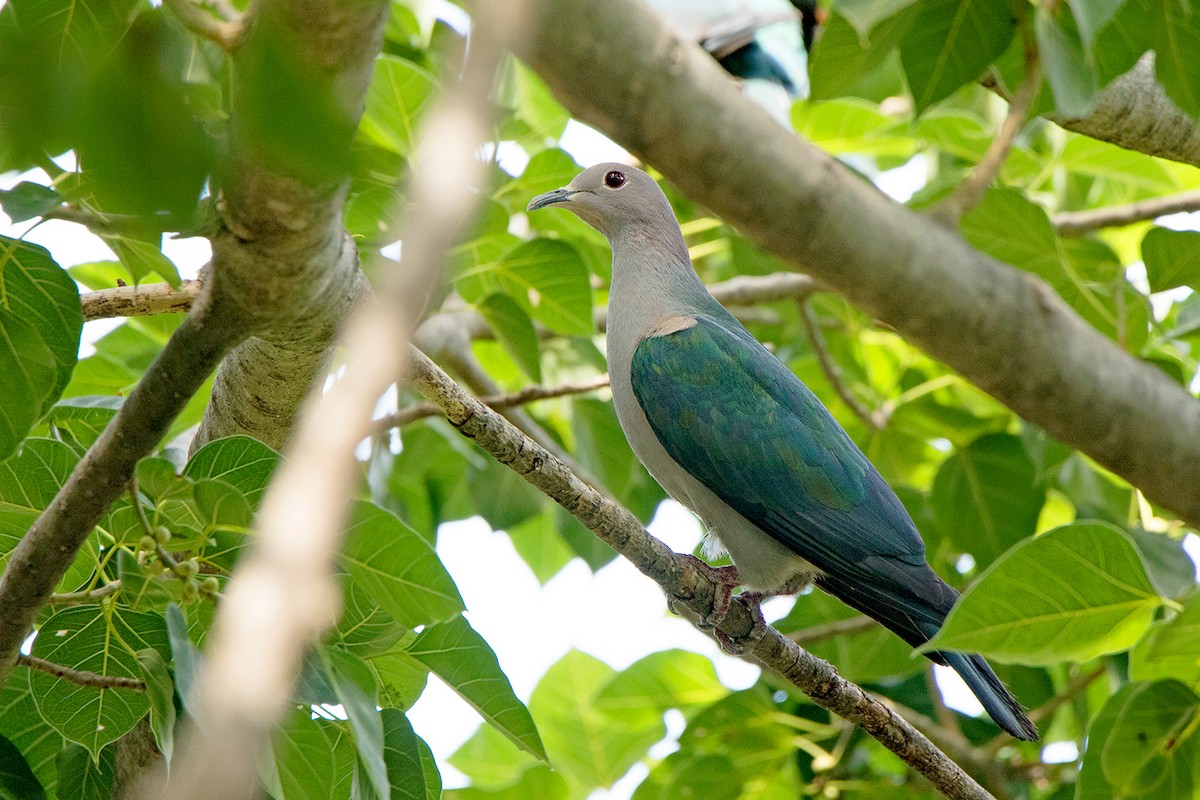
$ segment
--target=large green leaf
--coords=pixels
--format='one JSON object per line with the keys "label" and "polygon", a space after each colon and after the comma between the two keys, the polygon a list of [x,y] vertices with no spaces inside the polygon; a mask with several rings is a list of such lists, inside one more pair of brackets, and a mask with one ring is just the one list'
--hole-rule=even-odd
{"label": "large green leaf", "polygon": [[1200,752],[1195,735],[1181,740],[1180,736],[1200,712],[1200,701],[1192,691],[1175,681],[1129,683],[1109,700],[1088,731],[1087,744],[1075,796],[1077,800],[1114,800],[1190,798],[1195,782],[1194,771]]}
{"label": "large green leaf", "polygon": [[1152,44],[1155,51],[1155,73],[1158,80],[1178,107],[1194,118],[1200,117],[1200,8],[1190,0],[1169,1],[1154,5],[1157,14],[1152,31]]}
{"label": "large green leaf", "polygon": [[384,724],[378,710],[376,684],[370,668],[354,655],[331,648],[321,648],[320,655],[329,681],[347,716],[359,757],[357,763],[379,798],[390,800],[389,768],[385,760]]}
{"label": "large green leaf", "polygon": [[498,259],[478,264],[459,273],[457,285],[467,299],[477,303],[495,291],[504,291],[534,319],[563,334],[585,336],[593,332],[591,288],[587,266],[578,250],[567,242],[543,238],[521,243]]}
{"label": "large green leaf", "polygon": [[329,800],[333,798],[348,797],[352,780],[355,757],[353,742],[340,724],[319,718],[312,720],[310,711],[306,708],[294,711],[280,728],[276,730],[271,742],[275,772],[268,780],[268,788],[277,800]]}
{"label": "large green leaf", "polygon": [[53,794],[57,780],[55,761],[64,744],[62,737],[52,728],[44,723],[33,700],[27,676],[21,671],[15,671],[0,691],[0,734],[15,746],[46,792]]}
{"label": "large green leaf", "polygon": [[416,125],[436,86],[434,77],[410,61],[385,54],[376,57],[375,70],[367,96],[365,111],[359,129],[359,135],[377,144],[407,157],[415,143]]}
{"label": "large green leaf", "polygon": [[[383,733],[383,757],[392,800],[437,800],[439,795],[431,792],[434,787],[427,784],[421,746],[422,742],[401,710],[393,708],[384,708],[379,712],[382,719]],[[364,800],[374,800],[378,795],[372,793],[369,786],[364,784],[361,774],[363,768],[360,760],[356,768],[354,797]]]}
{"label": "large green leaf", "polygon": [[920,649],[977,651],[999,661],[1029,664],[1051,664],[1066,660],[1082,662],[1103,654],[1126,650],[1144,634],[1162,601],[1154,591],[1137,550],[1124,531],[1103,523],[1081,523],[1066,525],[1022,543],[993,564],[964,594],[935,638]]}
{"label": "large green leaf", "polygon": [[257,506],[279,461],[279,455],[268,446],[253,438],[239,435],[216,440],[208,443],[191,457],[182,475],[195,480],[206,478],[215,478],[224,481],[237,489],[251,501],[252,505]]}
{"label": "large green leaf", "polygon": [[546,760],[546,752],[528,709],[515,695],[490,646],[461,615],[447,622],[427,627],[408,648],[408,653],[437,675],[478,711],[480,715],[521,749],[542,760]]}
{"label": "large green leaf", "polygon": [[1010,6],[1002,0],[924,0],[917,7],[915,19],[900,43],[901,58],[917,111],[921,110],[953,93],[957,89],[977,79],[987,66],[1004,52],[1016,29]]}
{"label": "large green leaf", "polygon": [[[137,651],[152,647],[165,657],[168,652],[166,628],[162,616],[129,611],[107,612],[97,606],[80,606],[59,611],[43,623],[34,642],[32,655],[62,666],[106,676],[142,679]],[[85,746],[95,759],[103,747],[128,732],[149,710],[150,702],[145,693],[129,689],[82,686],[37,670],[29,670],[29,681],[41,717],[65,738]]]}
{"label": "large green leaf", "polygon": [[503,292],[494,292],[477,304],[477,308],[486,320],[499,340],[505,347],[528,377],[535,382],[541,382],[540,348],[536,331],[529,316],[521,306],[507,294]]}
{"label": "large green leaf", "polygon": [[947,459],[939,469],[932,491],[932,508],[940,530],[961,550],[972,555],[980,566],[991,563],[1013,545],[1034,533],[1040,511],[1045,501],[1045,489],[1036,483],[1036,471],[1019,437],[1008,434],[989,434],[976,440]]}
{"label": "large green leaf", "polygon": [[686,710],[708,705],[724,697],[730,691],[718,680],[712,660],[699,654],[675,649],[670,649],[651,654],[640,659],[612,678],[594,697],[595,708],[616,717],[650,714],[656,716],[671,708]]}
{"label": "large green leaf", "polygon": [[343,569],[370,594],[374,602],[391,614],[397,622],[410,629],[454,618],[465,606],[452,579],[428,542],[394,515],[368,502],[360,501],[354,504],[341,561]]}
{"label": "large green leaf", "polygon": [[1200,290],[1200,232],[1172,230],[1154,226],[1146,234],[1142,241],[1141,248],[1151,292],[1158,292],[1184,286]]}
{"label": "large green leaf", "polygon": [[625,773],[666,732],[660,717],[643,713],[627,717],[606,714],[595,706],[596,695],[616,674],[611,667],[586,654],[574,650],[568,653],[546,672],[531,696],[530,705],[552,763],[571,783],[589,787],[608,787]]}

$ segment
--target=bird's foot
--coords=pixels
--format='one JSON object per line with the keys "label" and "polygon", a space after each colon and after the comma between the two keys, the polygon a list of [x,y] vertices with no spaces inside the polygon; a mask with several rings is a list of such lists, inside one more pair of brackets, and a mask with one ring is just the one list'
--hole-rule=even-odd
{"label": "bird's foot", "polygon": [[[713,584],[713,607],[711,611],[698,619],[692,617],[698,627],[708,630],[720,624],[728,613],[733,589],[739,585],[737,569],[733,566],[714,567],[693,555],[685,554],[682,558],[693,563],[697,570]],[[678,605],[679,601],[690,599],[690,597],[668,597],[668,606],[671,612],[683,616],[690,616],[682,613]]]}
{"label": "bird's foot", "polygon": [[757,592],[744,592],[736,596],[746,607],[750,616],[751,624],[749,630],[744,634],[733,636],[720,627],[713,629],[713,634],[722,650],[731,655],[742,656],[751,650],[762,639],[767,627],[761,608],[761,602],[764,596]]}

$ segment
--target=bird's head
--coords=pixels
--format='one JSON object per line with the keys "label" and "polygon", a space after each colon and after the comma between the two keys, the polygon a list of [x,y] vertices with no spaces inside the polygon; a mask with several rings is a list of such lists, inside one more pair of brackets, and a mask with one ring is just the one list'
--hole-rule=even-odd
{"label": "bird's head", "polygon": [[612,242],[614,238],[634,232],[643,234],[665,227],[677,231],[678,225],[668,201],[655,180],[647,173],[635,167],[610,161],[583,170],[565,187],[542,194],[532,199],[526,210],[531,211],[555,205],[568,209],[602,233]]}

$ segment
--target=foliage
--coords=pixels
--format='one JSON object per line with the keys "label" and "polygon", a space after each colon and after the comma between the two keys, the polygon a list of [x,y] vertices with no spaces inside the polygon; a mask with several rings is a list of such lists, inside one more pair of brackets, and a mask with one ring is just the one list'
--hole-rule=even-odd
{"label": "foliage", "polygon": [[[575,651],[548,670],[525,706],[517,697],[489,645],[466,621],[459,592],[435,552],[439,523],[479,515],[503,531],[543,582],[577,556],[598,569],[614,554],[517,477],[464,443],[442,421],[424,420],[374,442],[340,562],[345,608],[335,632],[308,661],[262,776],[274,798],[583,798],[643,763],[649,772],[633,797],[786,798],[809,792],[852,797],[930,794],[891,754],[767,674],[745,692],[722,687],[708,658],[677,651],[652,653],[622,671]],[[991,725],[953,712],[946,721],[919,661],[893,637],[871,627],[811,646],[845,674],[996,754],[1002,790],[1015,798],[1194,798],[1200,785],[1200,589],[1182,543],[1185,526],[1121,481],[1028,423],[836,296],[821,293],[810,300],[844,387],[833,386],[791,300],[747,311],[748,326],[817,393],[898,491],[923,533],[934,569],[966,593],[936,643],[993,657],[1017,698],[1049,710],[1040,723],[1046,743],[1074,743],[1078,762],[1042,765],[1038,744],[995,743]],[[81,684],[20,668],[0,690],[0,797],[80,799],[110,796],[118,740],[145,718],[162,753],[175,752],[176,730],[195,713],[193,687],[215,602],[252,536],[254,513],[280,457],[246,437],[214,441],[188,457],[169,446],[139,464],[135,486],[99,523],[57,591],[91,593],[82,603],[45,608],[31,655],[106,678],[143,679],[146,692]],[[219,142],[229,116],[230,65],[221,51],[145,0],[11,0],[0,8],[0,171],[44,169],[48,182],[26,181],[0,194],[0,205],[13,221],[79,211],[104,233],[119,261],[73,270],[88,289],[179,277],[160,247],[163,234],[201,231]],[[976,82],[982,74],[1012,92],[1037,58],[1045,75],[1035,109],[1082,116],[1109,82],[1153,48],[1160,82],[1180,109],[1200,117],[1200,6],[1177,0],[1012,4],[996,0],[836,0],[810,60],[812,96],[791,109],[796,132],[881,184],[893,168],[918,174],[912,208],[929,208],[965,178],[996,136],[1003,105]],[[1200,186],[1197,170],[1079,136],[1036,118],[1025,126],[994,187],[961,221],[960,232],[975,247],[1044,280],[1095,328],[1188,388],[1200,369],[1200,235],[1143,222],[1072,239],[1058,235],[1053,213],[1131,202]],[[487,327],[468,352],[503,390],[578,380],[605,370],[592,305],[605,302],[608,250],[596,233],[568,214],[521,215],[530,196],[565,184],[580,167],[562,143],[569,117],[533,72],[513,59],[496,85],[503,116],[496,138],[515,156],[491,165],[484,213],[452,255],[446,309],[477,311]],[[66,480],[177,324],[177,319],[131,319],[96,342],[95,353],[76,362],[83,319],[76,282],[42,248],[0,237],[0,564]],[[452,31],[417,0],[396,0],[355,145],[345,223],[365,253],[386,247],[420,116],[439,84],[457,75]],[[645,521],[664,496],[628,450],[607,401],[551,399],[526,407],[549,436]],[[486,722],[451,760],[471,785],[443,792],[432,754],[404,717],[432,673],[456,690]],[[666,186],[706,282],[782,270],[741,235]],[[811,592],[778,624],[788,632],[852,617],[836,600]],[[289,152],[318,153],[322,133],[293,124],[279,145]],[[684,721],[669,756],[650,748],[667,736],[664,714]],[[846,396],[887,418],[879,429],[857,417]],[[197,422],[204,396],[176,422],[176,433]],[[80,168],[63,170],[52,157],[76,152]]]}

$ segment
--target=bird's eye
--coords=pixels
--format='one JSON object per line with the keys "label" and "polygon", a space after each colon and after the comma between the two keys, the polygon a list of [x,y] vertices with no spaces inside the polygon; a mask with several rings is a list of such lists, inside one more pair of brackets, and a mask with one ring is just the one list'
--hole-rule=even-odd
{"label": "bird's eye", "polygon": [[622,172],[614,170],[607,173],[604,178],[604,182],[605,186],[611,189],[618,189],[624,185],[627,181],[626,175]]}

